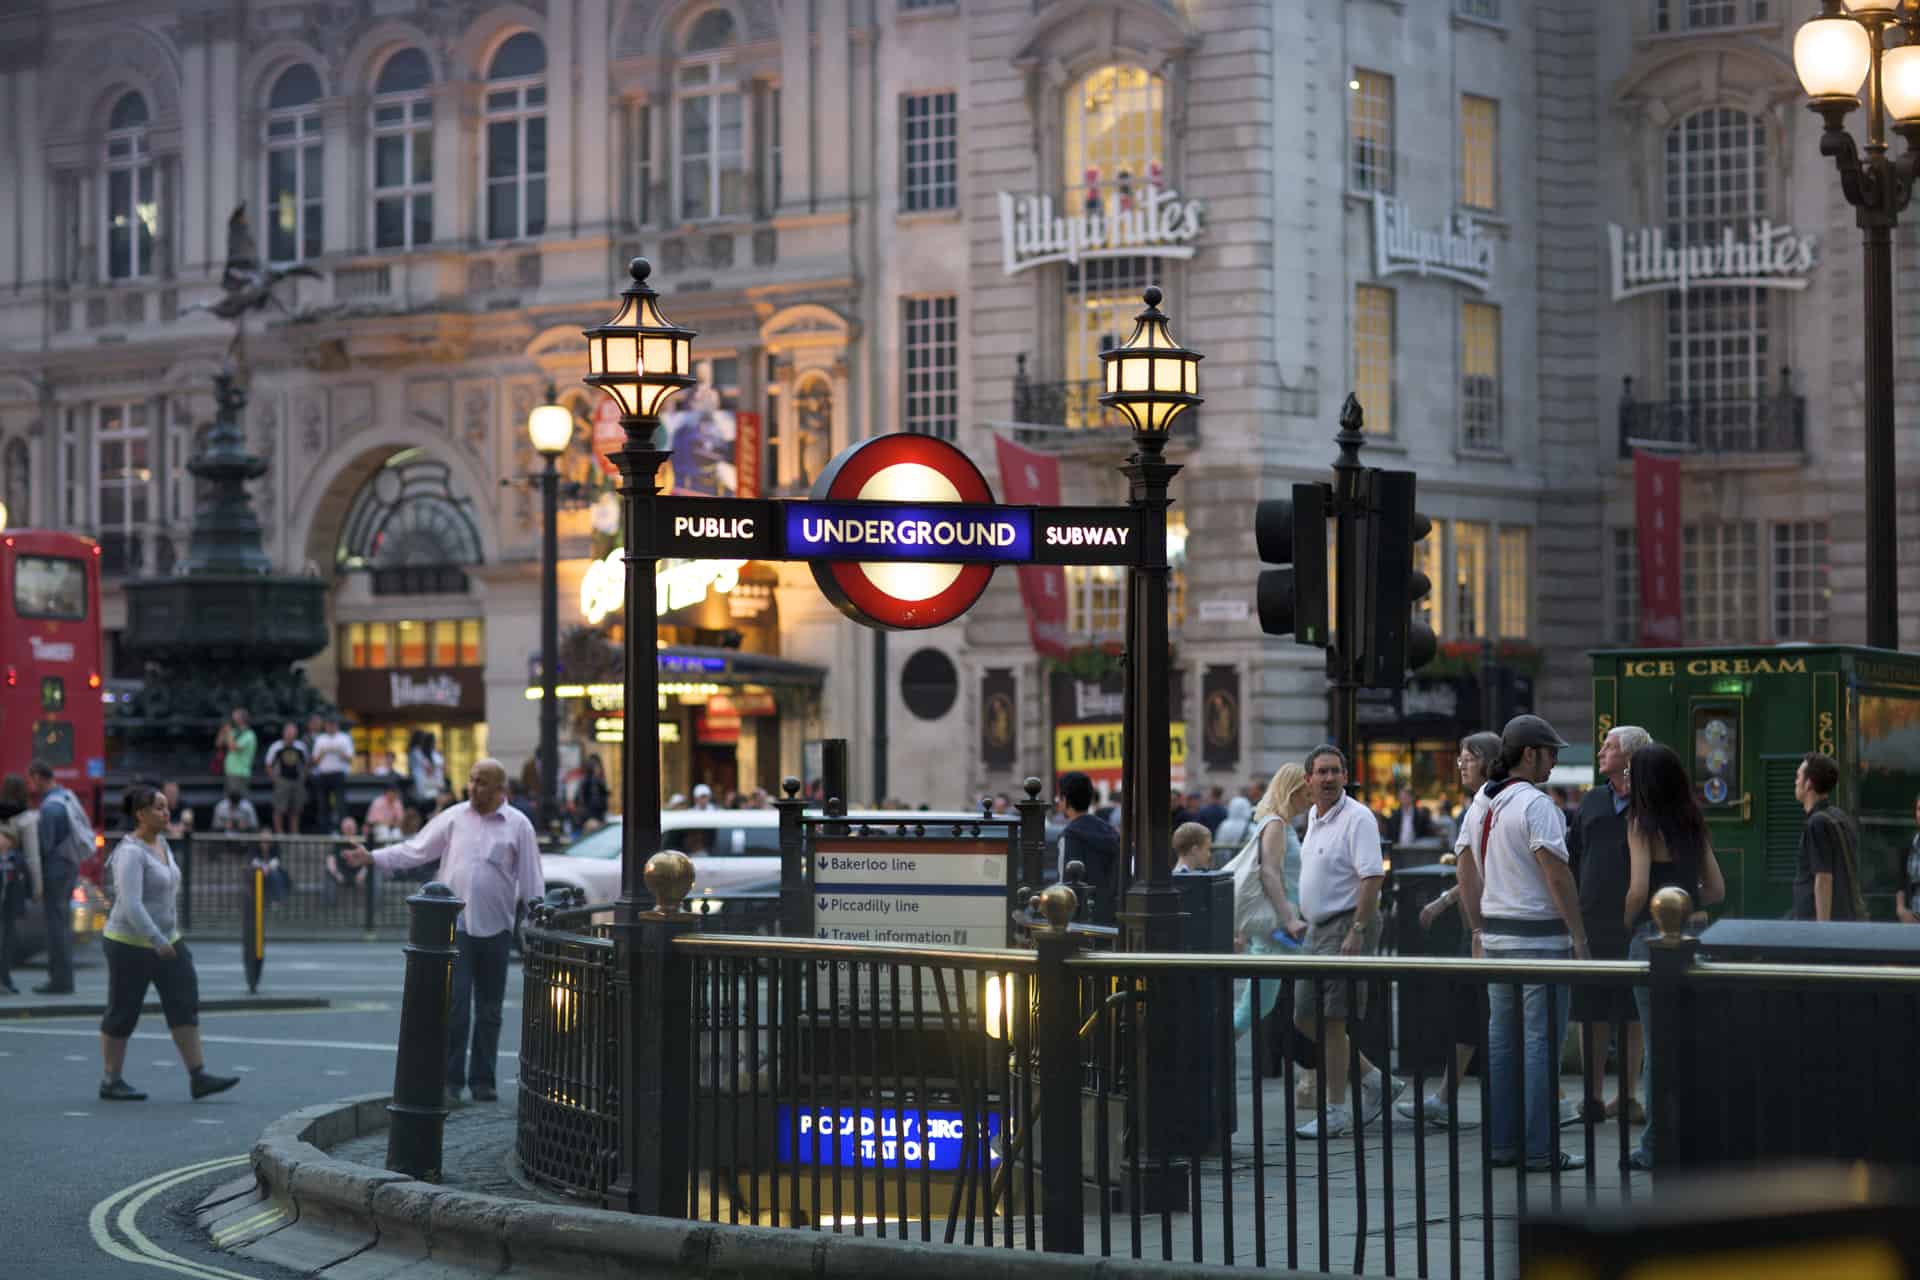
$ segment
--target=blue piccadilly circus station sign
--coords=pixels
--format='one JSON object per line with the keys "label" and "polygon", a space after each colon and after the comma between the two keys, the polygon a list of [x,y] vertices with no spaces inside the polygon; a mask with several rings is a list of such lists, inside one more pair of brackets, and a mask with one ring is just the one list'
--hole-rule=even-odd
{"label": "blue piccadilly circus station sign", "polygon": [[901,1168],[953,1172],[968,1167],[992,1167],[1000,1162],[1001,1117],[998,1112],[988,1112],[985,1126],[978,1126],[970,1142],[961,1111],[881,1108],[794,1107],[783,1105],[776,1108],[777,1156],[779,1163],[845,1169]]}

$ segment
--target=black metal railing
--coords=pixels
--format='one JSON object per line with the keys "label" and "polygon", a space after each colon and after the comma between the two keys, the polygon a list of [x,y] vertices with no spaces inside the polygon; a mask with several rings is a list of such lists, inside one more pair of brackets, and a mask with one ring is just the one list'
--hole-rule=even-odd
{"label": "black metal railing", "polygon": [[1790,370],[1782,369],[1780,386],[1774,394],[1731,398],[1693,398],[1642,402],[1633,398],[1633,378],[1625,378],[1619,410],[1619,455],[1628,458],[1636,447],[1722,455],[1804,453],[1806,449],[1806,399],[1792,391]]}
{"label": "black metal railing", "polygon": [[193,833],[174,844],[181,868],[181,928],[189,934],[205,935],[239,928],[245,916],[253,867],[257,862],[266,865],[266,920],[269,936],[331,936],[343,934],[404,934],[407,926],[406,897],[432,876],[416,871],[400,876],[384,875],[372,866],[355,870],[337,856],[359,841],[344,838],[300,835]]}
{"label": "black metal railing", "polygon": [[[1017,355],[1012,401],[1013,432],[1020,443],[1061,446],[1076,443],[1130,440],[1132,427],[1123,415],[1099,403],[1105,388],[1101,378],[1039,382],[1028,378],[1025,354]],[[1171,434],[1174,439],[1191,439],[1197,432],[1198,409],[1190,409],[1176,418]]]}
{"label": "black metal railing", "polygon": [[543,1186],[599,1204],[619,1174],[618,1038],[610,1032],[617,1024],[614,984],[614,944],[603,936],[561,931],[560,922],[573,912],[549,914],[538,909],[521,934],[524,987],[518,1082],[519,1098],[516,1155],[526,1177]]}

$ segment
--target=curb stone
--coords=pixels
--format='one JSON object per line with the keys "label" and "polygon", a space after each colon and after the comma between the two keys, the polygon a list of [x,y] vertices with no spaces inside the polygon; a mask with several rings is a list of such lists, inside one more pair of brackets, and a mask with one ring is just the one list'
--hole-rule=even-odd
{"label": "curb stone", "polygon": [[[201,1228],[234,1216],[236,1204],[256,1212],[270,1204],[283,1209],[285,1224],[229,1251],[311,1274],[324,1268],[330,1280],[429,1280],[485,1273],[551,1280],[668,1280],[892,1280],[909,1275],[921,1280],[1194,1280],[1245,1274],[1224,1266],[1139,1261],[853,1237],[801,1230],[672,1220],[455,1190],[330,1157],[326,1148],[387,1128],[387,1094],[362,1095],[298,1110],[268,1125],[250,1153],[258,1200],[247,1201],[245,1185],[228,1184],[201,1201],[195,1216]],[[1270,1271],[1277,1278],[1307,1273]]]}

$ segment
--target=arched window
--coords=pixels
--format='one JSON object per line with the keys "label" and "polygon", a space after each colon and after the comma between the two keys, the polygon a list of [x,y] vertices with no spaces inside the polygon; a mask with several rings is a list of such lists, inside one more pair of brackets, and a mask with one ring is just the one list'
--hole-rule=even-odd
{"label": "arched window", "polygon": [[[1092,70],[1069,89],[1064,103],[1062,198],[1069,214],[1098,210],[1105,216],[1134,212],[1150,190],[1165,186],[1165,88],[1162,78],[1134,65],[1111,65]],[[1150,257],[1089,258],[1065,267],[1063,323],[1066,426],[1102,426],[1105,412],[1097,402],[1102,377],[1099,352],[1125,339],[1145,288],[1159,280],[1158,260]]]}
{"label": "arched window", "polygon": [[31,463],[29,445],[23,440],[16,438],[7,442],[0,467],[4,472],[3,482],[8,524],[18,526],[31,525]]}
{"label": "arched window", "polygon": [[675,110],[679,145],[678,206],[682,222],[694,222],[747,215],[750,194],[746,163],[747,145],[743,96],[737,81],[733,52],[736,36],[734,21],[725,9],[709,9],[692,23],[683,42],[676,70]]}
{"label": "arched window", "polygon": [[117,101],[110,114],[104,158],[105,275],[111,280],[142,278],[152,273],[154,244],[158,229],[158,207],[155,175],[148,133],[149,116],[146,103],[138,92],[127,92]]}
{"label": "arched window", "polygon": [[547,160],[544,75],[547,59],[542,41],[530,32],[519,32],[500,46],[490,62],[485,100],[486,155],[486,222],[488,239],[513,239],[540,235],[545,229]]}
{"label": "arched window", "polygon": [[482,544],[473,516],[473,502],[457,485],[447,465],[414,448],[391,456],[360,490],[350,508],[336,548],[336,564],[341,570],[373,572],[375,595],[457,593],[467,589],[465,568],[482,562]]}
{"label": "arched window", "polygon": [[424,54],[417,48],[403,48],[388,57],[377,76],[371,111],[372,136],[373,242],[377,249],[405,249],[430,244],[433,237],[433,134],[430,67]]}
{"label": "arched window", "polygon": [[[1754,287],[1696,287],[1667,294],[1666,337],[1667,398],[1699,406],[1701,443],[1708,447],[1751,430],[1758,397],[1764,395],[1769,358],[1769,318],[1765,292]],[[1750,224],[1769,213],[1769,141],[1764,120],[1730,108],[1711,108],[1687,116],[1668,129],[1665,141],[1665,222],[1669,245],[1680,246],[1717,245],[1729,228],[1738,241],[1748,237]]]}
{"label": "arched window", "polygon": [[266,154],[264,203],[268,260],[281,263],[316,257],[322,252],[323,192],[322,125],[318,103],[322,93],[319,78],[310,66],[298,63],[282,72],[270,91],[264,130]]}

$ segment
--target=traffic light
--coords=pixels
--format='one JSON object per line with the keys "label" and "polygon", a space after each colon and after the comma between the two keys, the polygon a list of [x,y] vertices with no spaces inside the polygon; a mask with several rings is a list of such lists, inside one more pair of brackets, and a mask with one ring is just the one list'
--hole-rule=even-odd
{"label": "traffic light", "polygon": [[1437,655],[1437,639],[1431,628],[1413,616],[1414,607],[1432,591],[1432,581],[1414,566],[1414,546],[1431,532],[1432,522],[1414,509],[1416,481],[1414,472],[1380,470],[1372,472],[1373,492],[1369,515],[1368,555],[1371,586],[1365,604],[1367,622],[1360,685],[1379,688],[1401,686],[1407,672],[1423,667]]}
{"label": "traffic light", "polygon": [[1328,613],[1327,515],[1332,491],[1325,483],[1295,483],[1291,499],[1263,499],[1256,506],[1255,531],[1259,558],[1265,563],[1284,567],[1262,569],[1257,580],[1257,606],[1262,630],[1269,635],[1293,635],[1297,643],[1324,648],[1329,644]]}

